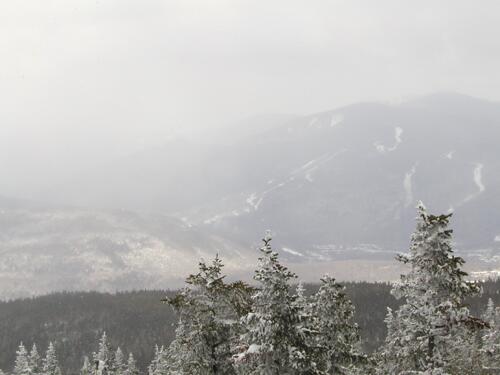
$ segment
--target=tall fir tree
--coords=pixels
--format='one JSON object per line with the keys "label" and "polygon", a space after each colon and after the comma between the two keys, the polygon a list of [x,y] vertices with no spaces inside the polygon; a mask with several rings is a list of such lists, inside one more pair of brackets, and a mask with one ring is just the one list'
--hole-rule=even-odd
{"label": "tall fir tree", "polygon": [[114,354],[108,341],[107,337],[106,332],[103,332],[98,345],[98,351],[93,354],[93,358],[96,370],[99,375],[108,375],[114,373]]}
{"label": "tall fir tree", "polygon": [[29,364],[31,371],[32,374],[39,374],[42,370],[42,363],[40,355],[39,355],[37,347],[35,343],[34,343],[30,352],[29,357]]}
{"label": "tall fir tree", "polygon": [[363,364],[366,360],[365,356],[361,354],[360,347],[359,329],[357,325],[354,321],[354,307],[345,293],[345,288],[334,279],[328,276],[324,276],[321,280],[321,284],[318,291],[314,296],[312,306],[313,318],[315,335],[311,347],[315,348],[315,354],[318,367],[327,374],[350,374],[355,372],[357,365]]}
{"label": "tall fir tree", "polygon": [[29,362],[29,356],[27,351],[23,343],[21,342],[16,353],[15,367],[14,368],[13,375],[29,375],[31,374],[31,370]]}
{"label": "tall fir tree", "polygon": [[114,375],[124,375],[126,368],[125,358],[123,353],[120,347],[118,347],[115,353],[114,358],[114,362],[113,367],[114,371]]}
{"label": "tall fir tree", "polygon": [[483,320],[487,322],[488,326],[482,337],[482,348],[484,367],[491,372],[495,371],[500,374],[500,308],[494,306],[493,299],[489,298],[486,309],[483,315]]}
{"label": "tall fir tree", "polygon": [[469,329],[473,335],[480,324],[475,318],[471,317],[468,308],[464,306],[464,299],[480,292],[478,285],[465,279],[467,275],[461,268],[464,263],[463,259],[454,255],[451,245],[452,231],[448,227],[451,215],[429,215],[421,202],[418,206],[417,228],[412,237],[409,253],[396,257],[399,261],[410,267],[409,273],[401,276],[400,282],[395,285],[391,292],[397,297],[404,300],[401,306],[387,317],[388,333],[385,344],[381,351],[382,361],[378,370],[384,374],[422,373],[429,374],[443,374],[452,369],[453,349],[459,342],[465,329]]}
{"label": "tall fir tree", "polygon": [[154,357],[151,363],[148,368],[148,375],[164,375],[183,374],[188,372],[183,372],[182,366],[178,367],[173,366],[168,355],[168,351],[162,345],[161,347],[155,346],[155,352]]}
{"label": "tall fir tree", "polygon": [[250,289],[246,284],[239,282],[226,284],[222,272],[223,264],[218,255],[210,265],[200,261],[198,273],[189,276],[186,281],[188,286],[173,298],[164,300],[171,305],[179,315],[179,324],[176,330],[176,338],[165,352],[163,358],[163,367],[173,373],[199,375],[219,374],[224,375],[235,374],[232,359],[234,342],[239,332],[239,318],[248,311]]}
{"label": "tall fir tree", "polygon": [[94,373],[94,368],[90,362],[88,356],[84,356],[84,361],[81,369],[80,370],[80,375],[93,375]]}
{"label": "tall fir tree", "polygon": [[54,344],[50,342],[44,359],[43,362],[43,371],[44,375],[57,375],[61,373],[58,361]]}
{"label": "tall fir tree", "polygon": [[307,354],[307,346],[301,319],[301,307],[295,303],[296,298],[289,293],[290,283],[297,276],[279,262],[278,255],[271,247],[271,233],[267,232],[260,250],[259,266],[255,273],[254,279],[259,283],[260,287],[253,297],[252,311],[242,319],[242,324],[246,327],[246,331],[241,337],[244,350],[235,358],[241,372],[245,374],[273,375],[284,374],[312,374],[316,373],[314,366]]}
{"label": "tall fir tree", "polygon": [[138,375],[139,373],[137,366],[136,361],[132,353],[129,353],[125,373],[127,375]]}

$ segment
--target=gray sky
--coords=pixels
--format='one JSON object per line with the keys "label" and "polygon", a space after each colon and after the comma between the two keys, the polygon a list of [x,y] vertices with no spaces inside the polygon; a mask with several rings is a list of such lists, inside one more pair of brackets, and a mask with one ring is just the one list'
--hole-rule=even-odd
{"label": "gray sky", "polygon": [[363,100],[394,100],[436,91],[455,91],[500,101],[500,37],[500,1],[337,1],[252,0],[246,1],[133,0],[98,1],[82,0],[8,0],[0,2],[0,193],[15,193],[21,185],[37,180],[69,175],[75,170],[161,142],[174,134],[193,133],[257,113],[305,113],[330,109],[340,105]]}

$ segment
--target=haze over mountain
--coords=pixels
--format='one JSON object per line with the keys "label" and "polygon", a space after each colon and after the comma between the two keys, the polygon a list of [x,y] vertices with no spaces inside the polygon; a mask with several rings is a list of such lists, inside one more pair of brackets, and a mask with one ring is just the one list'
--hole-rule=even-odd
{"label": "haze over mountain", "polygon": [[407,244],[407,233],[413,227],[414,210],[417,200],[422,200],[435,212],[456,212],[455,225],[460,246],[466,248],[492,246],[500,230],[494,221],[481,222],[481,216],[488,217],[500,208],[500,178],[495,171],[499,170],[500,104],[459,95],[437,94],[396,105],[362,103],[326,112],[298,117],[257,134],[210,144],[175,140],[158,149],[144,151],[76,178],[69,184],[49,192],[49,199],[53,202],[83,206],[153,211],[174,214],[192,224],[209,226],[228,234],[235,225],[245,238],[269,226],[298,245],[310,245],[314,243],[354,246],[363,242],[393,248]]}
{"label": "haze over mountain", "polygon": [[455,212],[452,223],[455,233],[456,248],[467,257],[473,270],[494,272],[500,268],[500,228],[497,221],[500,210],[500,104],[455,94],[436,94],[397,104],[361,103],[320,113],[302,116],[261,116],[246,121],[217,139],[216,134],[201,141],[174,139],[163,146],[142,151],[91,170],[77,171],[71,181],[39,193],[35,202],[1,198],[0,263],[1,296],[8,297],[65,289],[89,289],[112,290],[133,288],[178,286],[182,278],[195,267],[200,257],[210,257],[219,251],[228,265],[227,273],[247,275],[256,261],[258,240],[265,229],[271,228],[276,235],[275,243],[287,261],[296,263],[306,277],[317,264],[340,273],[340,278],[391,279],[397,271],[379,272],[381,267],[391,266],[394,252],[405,250],[414,227],[415,205],[420,199],[435,213]]}

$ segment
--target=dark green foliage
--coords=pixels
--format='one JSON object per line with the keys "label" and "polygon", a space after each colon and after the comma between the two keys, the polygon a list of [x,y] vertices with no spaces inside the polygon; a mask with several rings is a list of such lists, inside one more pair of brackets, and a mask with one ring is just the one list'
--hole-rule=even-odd
{"label": "dark green foliage", "polygon": [[83,364],[84,356],[98,350],[98,342],[103,332],[107,333],[112,348],[120,346],[124,353],[133,352],[141,370],[147,367],[152,358],[155,343],[169,343],[173,338],[175,325],[177,320],[170,308],[159,302],[166,295],[174,295],[169,291],[137,291],[113,294],[90,292],[60,293],[29,299],[16,300],[8,302],[0,302],[0,368],[6,371],[12,369],[17,348],[21,340],[28,348],[35,342],[40,352],[45,352],[50,340],[54,343],[63,373],[77,374]]}
{"label": "dark green foliage", "polygon": [[[155,344],[167,346],[173,339],[177,318],[172,309],[159,301],[167,295],[172,297],[177,293],[169,291],[138,291],[114,294],[107,294],[92,292],[60,293],[34,298],[0,303],[0,369],[11,371],[20,341],[30,348],[35,341],[39,351],[44,353],[50,340],[54,342],[63,373],[77,374],[83,364],[84,355],[88,355],[97,350],[98,341],[105,330],[113,348],[120,346],[124,353],[133,352],[142,373],[153,359]],[[387,306],[395,310],[399,304],[390,293],[391,286],[387,283],[345,282],[346,292],[355,307],[355,321],[359,324],[361,336],[365,350],[371,352],[383,342],[386,332],[384,320]],[[479,316],[485,308],[488,298],[492,298],[496,305],[500,305],[500,281],[487,281],[482,283],[483,295],[466,300],[473,314]],[[318,285],[305,284],[307,295],[318,290]]]}

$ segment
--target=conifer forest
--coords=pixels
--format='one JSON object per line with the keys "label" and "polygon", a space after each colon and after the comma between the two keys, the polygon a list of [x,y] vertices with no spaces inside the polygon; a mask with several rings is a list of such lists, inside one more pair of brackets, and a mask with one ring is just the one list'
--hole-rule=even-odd
{"label": "conifer forest", "polygon": [[[140,368],[133,353],[112,345],[106,332],[102,333],[92,353],[81,354],[80,375],[101,374],[118,375],[143,374],[154,375],[189,374],[401,374],[500,374],[500,308],[494,304],[498,298],[498,284],[492,281],[485,283],[471,281],[463,270],[464,260],[453,253],[452,242],[451,215],[430,215],[422,203],[417,208],[416,230],[412,235],[408,252],[398,255],[396,260],[406,265],[407,272],[395,283],[386,285],[395,301],[384,299],[390,304],[378,323],[384,326],[385,337],[371,347],[362,342],[359,319],[346,287],[331,275],[323,275],[316,285],[304,285],[293,272],[281,263],[277,252],[273,250],[271,231],[266,232],[252,283],[226,281],[223,260],[217,256],[210,262],[201,261],[197,273],[187,276],[185,287],[156,302],[164,309],[170,308],[175,314],[176,323],[171,325],[172,336],[168,345],[159,342],[154,346],[151,361]],[[56,344],[49,342],[46,351],[40,352],[35,342],[28,347],[22,341],[17,348],[13,365],[2,373],[16,375],[59,375],[64,373],[59,361]],[[482,294],[487,287],[490,298],[480,304],[473,298]]]}

